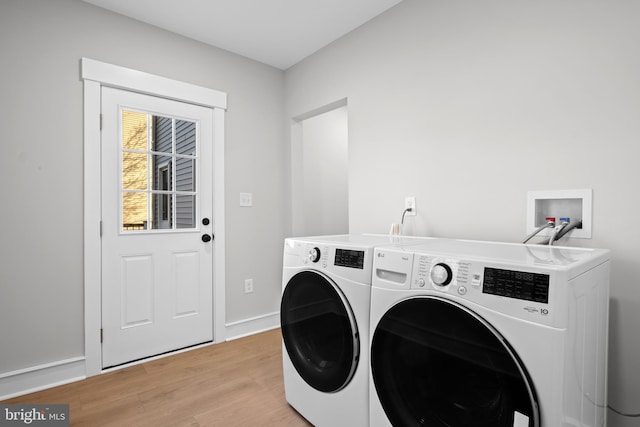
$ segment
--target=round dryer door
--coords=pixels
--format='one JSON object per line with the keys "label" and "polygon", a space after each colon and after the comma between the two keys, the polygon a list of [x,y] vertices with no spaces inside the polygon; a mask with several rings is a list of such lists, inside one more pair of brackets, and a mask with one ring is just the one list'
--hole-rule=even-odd
{"label": "round dryer door", "polygon": [[456,303],[438,297],[416,297],[400,302],[387,311],[378,323],[372,340],[371,361],[372,375],[379,400],[390,422],[395,426],[474,427],[539,426],[539,412],[534,390],[525,368],[513,350],[493,326],[468,309]]}
{"label": "round dryer door", "polygon": [[323,392],[336,392],[345,387],[354,375],[359,358],[359,337],[355,318],[347,301],[340,289],[327,276],[311,271],[303,271],[293,276],[287,284],[284,290],[281,303],[281,325],[284,344],[289,357],[297,372],[311,387]]}

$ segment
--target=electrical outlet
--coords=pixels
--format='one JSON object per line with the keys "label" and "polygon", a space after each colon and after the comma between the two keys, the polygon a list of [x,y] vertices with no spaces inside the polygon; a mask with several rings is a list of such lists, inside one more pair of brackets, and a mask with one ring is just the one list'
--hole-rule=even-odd
{"label": "electrical outlet", "polygon": [[253,291],[253,279],[245,279],[244,284],[244,292],[247,293],[252,293]]}
{"label": "electrical outlet", "polygon": [[405,197],[405,209],[411,209],[411,211],[407,212],[406,211],[406,216],[417,216],[416,200],[414,196],[407,196],[409,197]]}

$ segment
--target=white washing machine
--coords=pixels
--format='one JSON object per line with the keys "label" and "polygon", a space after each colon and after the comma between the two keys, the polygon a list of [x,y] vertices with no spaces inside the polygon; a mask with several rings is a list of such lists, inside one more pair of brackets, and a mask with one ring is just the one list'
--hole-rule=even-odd
{"label": "white washing machine", "polygon": [[375,250],[372,283],[370,337],[370,426],[489,427],[533,427],[606,426],[607,339],[608,335],[609,250],[601,250],[437,239],[411,248],[383,248]]}
{"label": "white washing machine", "polygon": [[369,426],[368,374],[369,320],[373,251],[376,246],[417,244],[427,239],[377,235],[336,235],[289,239],[285,239],[283,265],[283,291],[281,305],[281,325],[283,337],[283,362],[286,399],[299,413],[316,426]]}

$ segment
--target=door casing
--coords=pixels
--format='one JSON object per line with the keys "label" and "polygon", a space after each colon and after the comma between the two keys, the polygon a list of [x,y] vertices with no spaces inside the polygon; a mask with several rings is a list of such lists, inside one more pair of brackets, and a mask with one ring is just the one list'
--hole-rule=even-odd
{"label": "door casing", "polygon": [[112,87],[209,107],[214,109],[214,234],[215,238],[214,261],[215,268],[213,282],[213,342],[225,342],[225,284],[224,149],[224,115],[227,103],[226,93],[147,73],[86,58],[81,58],[81,75],[84,91],[84,272],[85,340],[85,373],[87,377],[102,373],[101,322],[101,239],[101,198],[100,194],[101,136],[101,86]]}

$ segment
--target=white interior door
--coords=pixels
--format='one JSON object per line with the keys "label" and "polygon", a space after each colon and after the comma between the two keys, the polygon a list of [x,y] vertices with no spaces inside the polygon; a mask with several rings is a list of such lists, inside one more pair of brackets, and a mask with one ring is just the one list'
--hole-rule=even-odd
{"label": "white interior door", "polygon": [[212,303],[213,271],[213,109],[111,88],[102,88],[102,183],[101,187],[102,225],[102,364],[104,368],[213,340]]}

